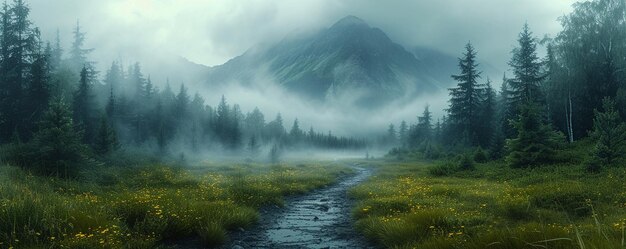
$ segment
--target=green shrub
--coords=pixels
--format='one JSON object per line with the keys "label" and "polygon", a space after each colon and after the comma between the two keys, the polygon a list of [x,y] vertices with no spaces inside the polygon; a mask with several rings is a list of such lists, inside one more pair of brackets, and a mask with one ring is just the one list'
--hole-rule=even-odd
{"label": "green shrub", "polygon": [[448,161],[444,162],[442,162],[437,164],[433,166],[428,167],[428,173],[433,176],[449,176],[457,172],[457,167],[452,163]]}
{"label": "green shrub", "polygon": [[473,160],[478,163],[484,163],[488,161],[489,159],[489,157],[487,153],[480,147],[476,149],[473,156]]}
{"label": "green shrub", "polygon": [[458,168],[461,170],[465,171],[474,170],[476,169],[472,157],[471,158],[469,154],[463,154],[458,163]]}

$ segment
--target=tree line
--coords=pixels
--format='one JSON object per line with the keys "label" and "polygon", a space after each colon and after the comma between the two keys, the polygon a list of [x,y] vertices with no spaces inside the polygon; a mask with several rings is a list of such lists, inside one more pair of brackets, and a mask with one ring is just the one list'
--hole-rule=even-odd
{"label": "tree line", "polygon": [[[557,151],[569,143],[579,140],[592,140],[595,144],[590,161],[586,163],[589,169],[597,169],[603,165],[614,165],[624,158],[626,150],[626,129],[623,121],[626,116],[626,16],[626,2],[619,0],[594,0],[574,4],[574,11],[560,19],[563,29],[556,37],[539,39],[533,35],[528,24],[524,25],[519,35],[509,63],[513,77],[504,76],[499,91],[493,89],[490,79],[483,79],[476,58],[478,54],[470,42],[465,47],[465,51],[459,59],[459,73],[451,77],[458,83],[449,90],[450,97],[446,115],[434,123],[427,106],[416,124],[409,125],[403,120],[398,131],[391,124],[386,136],[402,148],[416,149],[428,157],[436,157],[445,151],[460,151],[478,147],[487,149],[493,159],[505,158],[511,167],[532,167],[557,161]],[[537,46],[546,46],[546,58],[540,58],[537,53]]]}
{"label": "tree line", "polygon": [[264,114],[257,108],[245,115],[237,104],[230,105],[224,96],[215,108],[206,104],[200,93],[190,94],[188,88],[182,83],[175,93],[168,81],[162,90],[154,84],[150,76],[145,76],[138,62],[125,68],[120,62],[113,62],[100,81],[101,73],[96,70],[96,62],[89,60],[89,54],[94,50],[85,46],[86,34],[78,22],[74,28],[71,45],[66,52],[61,43],[61,36],[59,30],[53,42],[43,41],[39,30],[29,19],[30,8],[24,0],[14,0],[9,4],[4,2],[0,16],[0,142],[3,146],[2,160],[33,167],[45,173],[71,175],[80,159],[102,158],[123,147],[146,149],[160,155],[166,155],[181,151],[235,153],[256,157],[264,145],[274,145],[274,152],[301,147],[327,149],[358,149],[368,145],[364,140],[317,132],[311,127],[308,133],[302,130],[297,118],[288,132],[279,113],[274,120],[266,122]]}

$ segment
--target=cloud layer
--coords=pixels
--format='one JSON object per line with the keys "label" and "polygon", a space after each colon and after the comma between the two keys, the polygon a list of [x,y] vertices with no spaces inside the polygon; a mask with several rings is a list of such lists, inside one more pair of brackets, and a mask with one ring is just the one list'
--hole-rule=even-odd
{"label": "cloud layer", "polygon": [[80,0],[30,0],[32,20],[41,28],[45,38],[52,40],[57,27],[65,38],[64,43],[68,46],[72,28],[78,19],[88,34],[87,45],[98,49],[92,54],[95,59],[106,65],[114,59],[138,60],[145,54],[172,54],[184,56],[195,62],[207,65],[219,65],[256,44],[275,41],[295,30],[304,30],[328,26],[345,15],[355,15],[388,33],[391,38],[406,47],[420,45],[434,47],[452,54],[459,54],[467,41],[472,41],[483,59],[504,70],[517,35],[524,22],[528,22],[536,35],[555,34],[560,28],[557,18],[571,11],[572,0],[479,0],[475,1],[455,0],[422,1],[400,0],[379,1],[375,0],[310,0],[288,1],[244,0],[240,1],[222,0],[102,0],[86,1]]}

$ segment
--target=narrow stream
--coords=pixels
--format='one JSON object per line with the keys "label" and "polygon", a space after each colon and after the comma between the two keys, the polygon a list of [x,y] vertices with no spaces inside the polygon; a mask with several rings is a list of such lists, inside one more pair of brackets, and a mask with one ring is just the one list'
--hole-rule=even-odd
{"label": "narrow stream", "polygon": [[345,178],[338,183],[326,188],[320,189],[304,195],[288,199],[285,208],[267,210],[263,213],[258,225],[247,231],[240,231],[232,235],[232,243],[223,248],[357,248],[373,248],[363,237],[354,230],[351,214],[352,203],[347,194],[347,190],[361,182],[371,175],[371,171],[364,168],[354,167],[357,173],[353,176]]}

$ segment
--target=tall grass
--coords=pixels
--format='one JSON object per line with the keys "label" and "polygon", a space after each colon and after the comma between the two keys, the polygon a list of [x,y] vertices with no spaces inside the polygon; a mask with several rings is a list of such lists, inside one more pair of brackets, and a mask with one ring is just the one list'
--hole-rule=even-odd
{"label": "tall grass", "polygon": [[379,161],[375,167],[379,168],[377,175],[366,182],[352,189],[349,193],[359,201],[352,213],[357,220],[356,228],[367,237],[386,248],[536,248],[624,248],[624,228],[626,221],[626,168],[612,168],[596,174],[588,174],[581,166],[568,163],[529,170],[511,169],[498,162],[476,164],[475,171],[459,171],[452,163],[443,163],[433,167],[431,162],[389,162]]}
{"label": "tall grass", "polygon": [[171,243],[196,237],[205,246],[216,246],[226,241],[228,230],[247,227],[258,221],[258,207],[269,204],[281,205],[284,195],[300,193],[332,183],[338,176],[348,170],[337,165],[331,166],[309,164],[301,165],[204,165],[200,167],[184,168],[158,164],[136,166],[93,168],[82,173],[78,179],[72,180],[35,176],[16,167],[0,166],[0,248],[154,248],[166,242]]}

